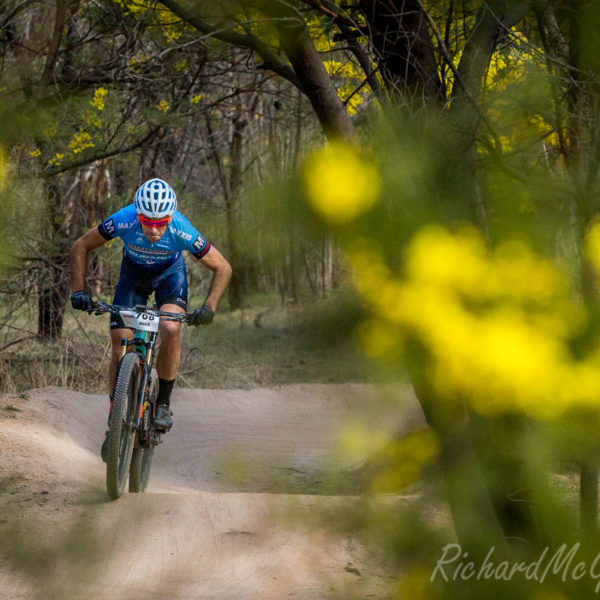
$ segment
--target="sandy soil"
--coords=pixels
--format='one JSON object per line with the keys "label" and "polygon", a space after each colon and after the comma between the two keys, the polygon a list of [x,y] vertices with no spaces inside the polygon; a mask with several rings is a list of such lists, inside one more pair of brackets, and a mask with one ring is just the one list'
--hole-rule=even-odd
{"label": "sandy soil", "polygon": [[342,515],[356,501],[351,475],[357,464],[338,451],[336,441],[340,428],[353,419],[369,426],[409,429],[423,422],[415,401],[406,389],[394,390],[393,411],[398,418],[390,419],[390,401],[377,398],[370,387],[358,385],[300,385],[256,390],[175,390],[173,401],[175,426],[156,450],[149,490],[146,494],[126,494],[117,501],[109,501],[104,488],[105,467],[98,454],[105,429],[107,399],[56,388],[31,391],[21,397],[0,397],[0,598],[183,599],[261,599],[382,598],[387,596],[394,579],[369,557],[358,541],[325,527],[321,514]]}

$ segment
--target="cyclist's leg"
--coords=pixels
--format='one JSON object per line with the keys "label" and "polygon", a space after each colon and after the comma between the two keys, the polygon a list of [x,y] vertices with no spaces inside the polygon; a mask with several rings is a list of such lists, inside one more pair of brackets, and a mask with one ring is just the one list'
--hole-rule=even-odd
{"label": "cyclist's leg", "polygon": [[[181,353],[180,346],[180,342],[181,324],[178,322],[161,320],[160,325],[160,346],[156,366],[158,375],[160,379],[173,380],[176,376]],[[185,313],[185,310],[177,304],[169,303],[163,303],[159,308],[163,311],[179,313]]]}
{"label": "cyclist's leg", "polygon": [[[160,346],[157,359],[157,371],[159,379],[159,390],[157,400],[157,406],[162,406],[168,409],[170,405],[170,398],[179,363],[181,351],[180,344],[181,324],[177,322],[161,320],[160,327]],[[185,313],[187,306],[187,279],[184,260],[180,259],[162,275],[157,279],[155,291],[157,304],[161,310],[169,312]],[[165,416],[164,423],[170,423],[170,417]],[[159,425],[163,419],[158,417],[157,421]],[[157,413],[162,416],[162,412]]]}
{"label": "cyclist's leg", "polygon": [[[156,413],[154,421],[156,427],[165,432],[169,431],[173,424],[170,407],[170,401],[180,358],[180,338],[181,324],[177,322],[160,320],[160,345],[156,365],[158,376],[158,394],[156,400]],[[160,310],[171,312],[186,312],[179,305],[168,302],[160,305]]]}

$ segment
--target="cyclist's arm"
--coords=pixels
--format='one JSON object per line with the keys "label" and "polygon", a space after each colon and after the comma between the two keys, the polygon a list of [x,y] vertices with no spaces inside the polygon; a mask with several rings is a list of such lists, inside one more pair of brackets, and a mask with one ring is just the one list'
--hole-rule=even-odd
{"label": "cyclist's arm", "polygon": [[209,251],[203,257],[199,259],[202,264],[213,272],[213,275],[208,294],[204,304],[209,307],[214,311],[216,311],[218,304],[225,292],[230,280],[232,272],[230,264],[214,246],[211,246]]}
{"label": "cyclist's arm", "polygon": [[97,227],[95,227],[76,240],[73,244],[71,250],[70,266],[71,272],[71,293],[84,289],[84,284],[87,267],[87,258],[89,251],[96,249],[108,241],[106,238],[101,235]]}

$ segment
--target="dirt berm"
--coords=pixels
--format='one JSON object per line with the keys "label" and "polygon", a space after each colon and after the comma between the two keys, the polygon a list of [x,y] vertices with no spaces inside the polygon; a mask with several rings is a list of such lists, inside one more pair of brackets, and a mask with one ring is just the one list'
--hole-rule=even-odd
{"label": "dirt berm", "polygon": [[[256,390],[175,390],[173,401],[175,426],[156,450],[148,493],[126,494],[118,501],[109,501],[104,488],[105,467],[98,454],[106,425],[107,399],[52,387],[0,399],[0,599],[22,598],[99,599],[256,599],[385,598],[394,580],[378,567],[358,541],[325,526],[324,511],[333,522],[359,501],[351,485],[356,458],[339,451],[338,432],[352,421],[380,428],[392,421],[370,387],[359,385],[299,385]],[[422,419],[413,397],[405,390],[393,425],[409,429]]]}

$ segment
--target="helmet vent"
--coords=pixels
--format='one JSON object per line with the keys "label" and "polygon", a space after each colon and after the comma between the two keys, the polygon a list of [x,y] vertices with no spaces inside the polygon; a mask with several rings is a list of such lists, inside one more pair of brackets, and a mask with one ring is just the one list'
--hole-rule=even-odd
{"label": "helmet vent", "polygon": [[134,203],[137,213],[153,219],[164,218],[172,215],[176,211],[177,205],[176,195],[168,183],[160,179],[152,179],[145,182],[137,191],[134,199]]}

